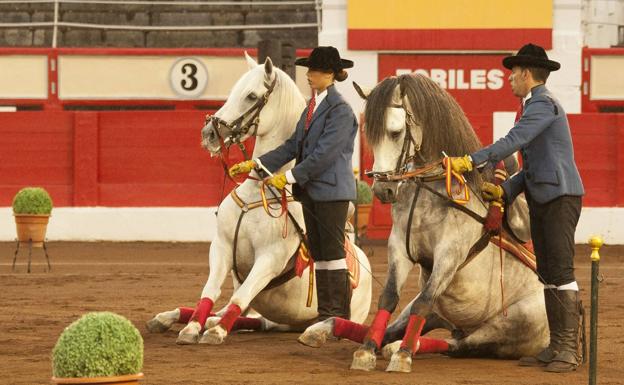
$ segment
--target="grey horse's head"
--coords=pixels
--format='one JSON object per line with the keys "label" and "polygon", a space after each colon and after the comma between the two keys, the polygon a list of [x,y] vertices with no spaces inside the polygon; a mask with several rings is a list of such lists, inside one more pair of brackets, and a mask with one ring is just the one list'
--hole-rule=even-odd
{"label": "grey horse's head", "polygon": [[[449,94],[429,78],[418,74],[407,74],[389,77],[380,82],[367,96],[359,87],[355,88],[366,101],[365,116],[365,133],[367,142],[374,155],[373,173],[378,174],[396,174],[400,168],[415,167],[440,159],[443,152],[451,156],[460,156],[474,152],[482,146],[461,108]],[[384,203],[392,203],[396,201],[400,183],[396,181],[384,181],[378,178],[373,185],[374,194]],[[404,153],[404,143],[409,139],[412,143],[409,153]],[[408,158],[412,164],[406,164]]]}

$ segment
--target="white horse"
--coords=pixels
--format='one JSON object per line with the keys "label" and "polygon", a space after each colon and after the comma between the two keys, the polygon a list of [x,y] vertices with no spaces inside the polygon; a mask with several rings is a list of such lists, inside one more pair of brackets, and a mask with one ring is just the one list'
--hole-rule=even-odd
{"label": "white horse", "polygon": [[[266,287],[292,265],[292,260],[300,245],[300,238],[291,220],[285,217],[273,218],[261,207],[248,210],[240,205],[241,201],[248,204],[261,201],[261,183],[257,173],[252,171],[251,176],[258,179],[248,179],[235,189],[237,200],[230,194],[221,203],[218,209],[216,237],[210,246],[209,259],[209,275],[193,318],[188,308],[179,308],[156,315],[147,325],[149,331],[160,332],[168,330],[175,322],[189,322],[179,333],[177,343],[182,344],[202,343],[221,344],[229,332],[237,328],[288,331],[301,331],[317,317],[315,292],[310,307],[306,306],[309,289],[309,266],[301,276],[288,279],[274,287]],[[292,135],[305,105],[304,98],[292,79],[280,69],[274,67],[270,59],[260,66],[245,53],[249,69],[234,86],[225,104],[209,120],[202,130],[202,145],[214,155],[220,155],[224,143],[241,142],[256,135],[253,159],[275,148]],[[354,289],[351,302],[351,320],[361,323],[368,315],[371,298],[370,264],[364,252],[353,245],[361,272],[357,288]],[[222,284],[231,271],[235,290],[227,305],[204,323],[203,319],[210,315],[212,304],[220,298]],[[298,202],[290,201],[287,209],[299,226],[304,227],[302,207]],[[251,308],[261,314],[260,318],[251,319],[237,316]],[[241,221],[235,246],[235,234],[239,217]],[[288,232],[283,238],[284,222],[288,221]],[[281,168],[282,172],[294,166],[292,162]],[[231,325],[236,318],[242,326]],[[200,331],[205,328],[204,335],[199,339]]]}
{"label": "white horse", "polygon": [[[405,75],[385,79],[367,96],[366,113],[366,136],[374,155],[375,194],[384,202],[392,203],[393,225],[388,243],[388,277],[379,301],[379,310],[370,328],[354,325],[347,328],[342,321],[341,330],[336,332],[334,318],[310,326],[299,338],[302,343],[317,347],[332,333],[364,343],[353,355],[352,369],[371,370],[375,368],[376,352],[385,344],[384,356],[391,359],[387,371],[411,372],[412,354],[438,352],[460,357],[480,357],[515,358],[534,355],[548,345],[548,331],[542,285],[533,271],[510,254],[487,242],[479,244],[484,234],[482,223],[450,202],[444,179],[435,178],[444,172],[442,166],[433,167],[430,172],[410,178],[402,178],[403,174],[412,176],[440,157],[444,150],[450,157],[470,153],[480,148],[480,143],[460,108],[451,96],[429,79],[420,75]],[[386,325],[399,300],[399,295],[414,264],[420,265],[420,292],[386,330]],[[464,207],[484,218],[488,209],[478,194],[473,194]],[[528,232],[526,202],[516,200],[514,221],[522,223],[525,239]],[[434,340],[420,336],[436,328],[445,328],[454,332],[447,340]],[[482,176],[474,172],[468,176],[468,186],[476,190]],[[517,216],[523,211],[524,220]],[[505,287],[501,291],[501,279]]]}

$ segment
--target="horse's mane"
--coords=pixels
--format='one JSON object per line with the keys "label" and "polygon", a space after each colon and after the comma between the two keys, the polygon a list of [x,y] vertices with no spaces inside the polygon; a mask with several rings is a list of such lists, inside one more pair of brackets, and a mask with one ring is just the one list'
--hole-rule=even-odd
{"label": "horse's mane", "polygon": [[277,77],[275,94],[270,97],[275,99],[275,105],[279,110],[274,115],[276,120],[275,124],[280,126],[283,124],[291,125],[294,132],[296,122],[299,118],[305,106],[305,100],[296,84],[289,75],[280,69],[274,66],[273,71]]}
{"label": "horse's mane", "polygon": [[393,76],[385,79],[375,87],[368,97],[365,110],[365,134],[368,143],[373,146],[380,143],[385,135],[385,116],[387,107],[391,104],[393,93],[397,85],[400,85],[402,96],[407,95],[417,124],[422,127],[423,135],[421,153],[426,161],[430,162],[441,158],[443,150],[448,156],[462,156],[480,149],[482,145],[460,106],[451,95],[428,77],[418,74],[407,74],[397,77]]}

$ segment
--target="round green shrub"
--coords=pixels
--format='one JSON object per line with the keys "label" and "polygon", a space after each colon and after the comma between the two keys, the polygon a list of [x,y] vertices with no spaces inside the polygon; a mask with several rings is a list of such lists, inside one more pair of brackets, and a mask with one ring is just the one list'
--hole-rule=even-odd
{"label": "round green shrub", "polygon": [[95,312],[84,315],[65,329],[57,341],[52,353],[53,375],[62,378],[119,376],[140,373],[143,363],[143,340],[139,332],[130,321],[119,315],[109,312]]}
{"label": "round green shrub", "polygon": [[20,190],[15,196],[13,200],[13,212],[16,214],[32,214],[37,215],[46,214],[50,214],[53,206],[52,200],[46,190],[40,187],[27,187]]}
{"label": "round green shrub", "polygon": [[368,204],[372,203],[373,197],[373,195],[371,187],[366,182],[361,180],[357,180],[357,204]]}

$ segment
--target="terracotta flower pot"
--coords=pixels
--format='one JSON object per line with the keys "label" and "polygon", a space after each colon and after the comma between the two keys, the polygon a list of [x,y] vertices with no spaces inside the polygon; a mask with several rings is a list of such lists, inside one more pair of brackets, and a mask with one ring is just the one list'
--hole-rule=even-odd
{"label": "terracotta flower pot", "polygon": [[[368,224],[371,208],[372,210],[372,204],[359,204],[355,207],[357,207],[357,227],[359,235],[365,234],[366,228]],[[352,216],[351,221],[353,222],[354,218]]]}
{"label": "terracotta flower pot", "polygon": [[27,242],[32,241],[34,246],[41,245],[44,243],[48,223],[50,215],[14,214],[16,223],[18,240],[21,242]]}
{"label": "terracotta flower pot", "polygon": [[144,378],[143,372],[138,374],[126,375],[121,376],[103,377],[98,377],[66,378],[60,378],[52,377],[51,382],[54,384],[99,384],[106,385],[104,384],[127,385],[135,385],[140,383],[138,382]]}

